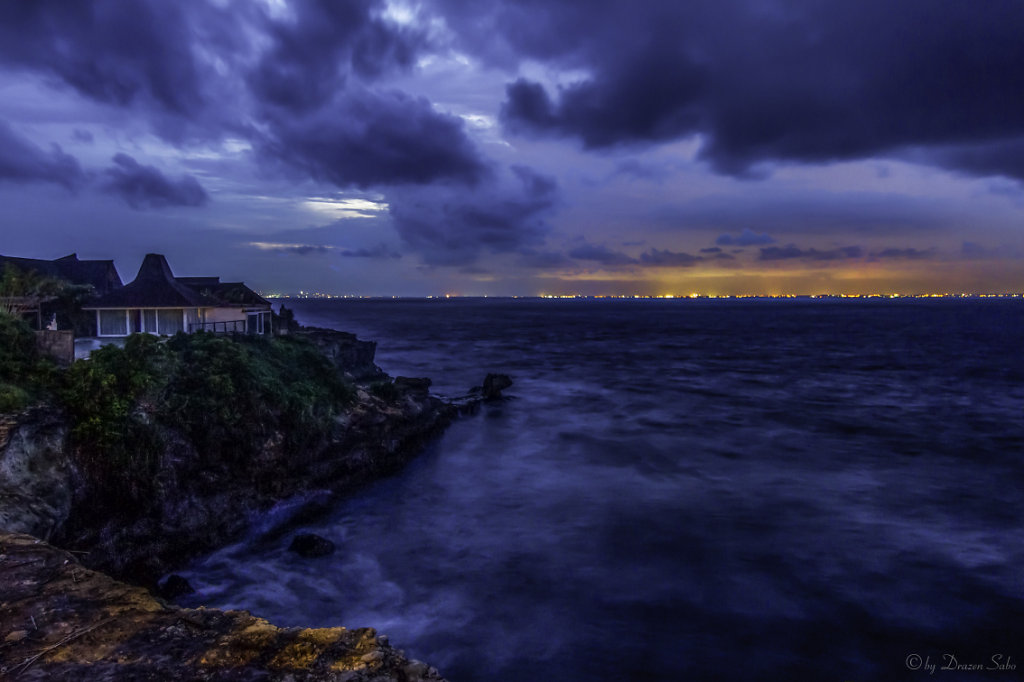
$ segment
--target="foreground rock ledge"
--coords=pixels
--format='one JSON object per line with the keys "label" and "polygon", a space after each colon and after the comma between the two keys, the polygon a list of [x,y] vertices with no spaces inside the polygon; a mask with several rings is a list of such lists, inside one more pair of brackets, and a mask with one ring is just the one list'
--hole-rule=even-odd
{"label": "foreground rock ledge", "polygon": [[84,567],[71,555],[29,535],[0,532],[0,680],[255,680],[303,682],[348,681],[352,682],[442,680],[437,671],[421,662],[409,660],[372,629],[327,628],[323,629],[279,628],[244,611],[175,608],[155,598],[147,590],[122,583]]}

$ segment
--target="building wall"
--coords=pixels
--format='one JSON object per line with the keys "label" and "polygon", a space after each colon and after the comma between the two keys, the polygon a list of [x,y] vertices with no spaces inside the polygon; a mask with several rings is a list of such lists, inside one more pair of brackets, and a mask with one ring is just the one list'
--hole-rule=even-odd
{"label": "building wall", "polygon": [[35,332],[36,346],[40,352],[53,358],[61,365],[69,365],[75,359],[74,334],[73,330],[43,330]]}

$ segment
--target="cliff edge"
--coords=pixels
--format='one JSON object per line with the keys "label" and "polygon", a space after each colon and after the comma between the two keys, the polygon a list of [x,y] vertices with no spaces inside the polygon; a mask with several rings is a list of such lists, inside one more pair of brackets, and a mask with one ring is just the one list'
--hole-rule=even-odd
{"label": "cliff edge", "polygon": [[177,608],[153,597],[147,590],[115,581],[104,574],[83,567],[73,555],[25,534],[0,533],[0,675],[0,679],[89,681],[124,680],[230,680],[235,681],[346,682],[442,680],[438,672],[424,663],[408,659],[372,629],[325,628],[321,629],[279,628],[246,612]]}

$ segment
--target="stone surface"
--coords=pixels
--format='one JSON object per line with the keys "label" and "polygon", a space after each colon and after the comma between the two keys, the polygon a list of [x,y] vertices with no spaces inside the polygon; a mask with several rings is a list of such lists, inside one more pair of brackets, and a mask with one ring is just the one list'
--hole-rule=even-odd
{"label": "stone surface", "polygon": [[376,342],[359,340],[354,334],[335,330],[311,327],[302,327],[291,333],[311,341],[348,379],[356,381],[370,381],[385,376],[383,371],[374,364]]}
{"label": "stone surface", "polygon": [[175,608],[157,599],[144,589],[126,585],[82,566],[74,556],[28,535],[0,533],[0,633],[4,634],[0,649],[0,679],[27,681],[204,680],[322,682],[413,682],[442,679],[436,670],[406,658],[370,629],[325,628],[321,629],[279,628],[244,611]]}
{"label": "stone surface", "polygon": [[492,400],[500,398],[502,390],[511,386],[513,383],[509,375],[489,373],[485,378],[482,388],[481,393],[484,400]]}
{"label": "stone surface", "polygon": [[0,529],[27,533],[46,538],[52,536],[68,518],[72,504],[72,470],[66,451],[67,427],[59,413],[42,408],[35,408],[19,415],[5,415],[0,426]]}

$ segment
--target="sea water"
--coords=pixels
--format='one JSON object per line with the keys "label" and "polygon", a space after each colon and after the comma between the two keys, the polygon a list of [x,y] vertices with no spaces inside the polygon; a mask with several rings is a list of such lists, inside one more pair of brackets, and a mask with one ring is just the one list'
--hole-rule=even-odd
{"label": "sea water", "polygon": [[[378,343],[377,363],[391,375],[430,376],[437,393],[458,396],[494,371],[514,377],[506,399],[460,419],[398,475],[376,482],[299,525],[287,504],[259,521],[249,538],[193,563],[184,574],[197,589],[188,604],[248,609],[281,625],[375,627],[406,653],[438,667],[452,682],[564,680],[853,680],[1012,679],[1024,669],[1024,303],[1016,300],[851,301],[433,299],[287,302],[302,323],[350,331]],[[333,556],[308,561],[286,551],[292,534],[301,530],[326,536],[339,547]]]}

